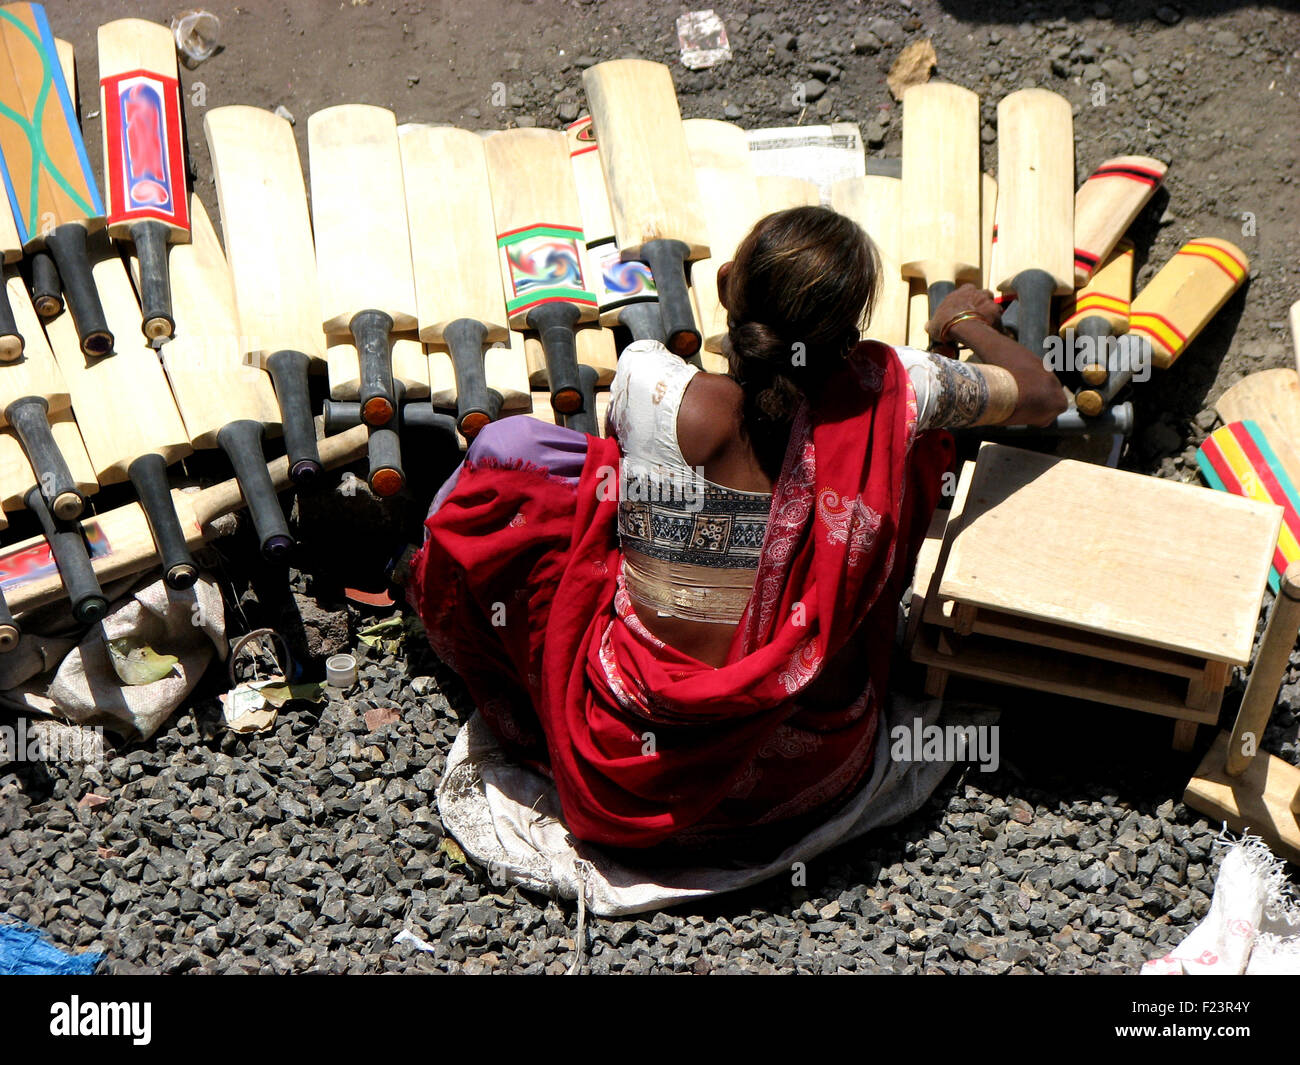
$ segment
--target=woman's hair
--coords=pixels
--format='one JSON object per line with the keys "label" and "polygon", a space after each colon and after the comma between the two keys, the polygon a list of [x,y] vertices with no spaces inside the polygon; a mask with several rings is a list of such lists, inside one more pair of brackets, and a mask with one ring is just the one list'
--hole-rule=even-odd
{"label": "woman's hair", "polygon": [[858,341],[860,328],[870,314],[878,292],[880,265],[876,248],[857,223],[826,207],[800,207],[773,213],[760,221],[738,247],[726,283],[731,371],[744,392],[744,425],[763,467],[768,468],[763,445],[768,441],[782,454],[790,423],[802,397],[813,397]]}

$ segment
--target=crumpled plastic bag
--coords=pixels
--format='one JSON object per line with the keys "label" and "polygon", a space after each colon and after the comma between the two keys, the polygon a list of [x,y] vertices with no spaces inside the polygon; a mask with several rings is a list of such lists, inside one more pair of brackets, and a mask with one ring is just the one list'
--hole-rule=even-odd
{"label": "crumpled plastic bag", "polygon": [[[189,695],[216,655],[223,659],[226,652],[224,606],[218,585],[205,573],[191,589],[171,590],[161,578],[133,590],[132,594],[112,603],[103,622],[92,627],[74,647],[71,641],[25,634],[19,648],[6,657],[24,656],[9,673],[10,686],[0,691],[0,703],[25,711],[43,714],[81,725],[99,725],[130,740],[151,737]],[[155,681],[136,685],[124,685],[115,668],[109,642],[121,640],[151,648],[158,655],[174,655],[177,660],[170,672]],[[40,663],[47,667],[16,682],[23,666],[30,670]]]}

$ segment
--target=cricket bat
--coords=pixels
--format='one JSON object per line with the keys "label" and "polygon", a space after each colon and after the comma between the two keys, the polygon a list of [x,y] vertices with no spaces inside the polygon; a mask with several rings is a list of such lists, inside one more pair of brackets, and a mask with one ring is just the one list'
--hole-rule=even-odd
{"label": "cricket bat", "polygon": [[622,259],[645,262],[654,278],[668,348],[685,359],[695,354],[701,343],[686,282],[685,264],[710,257],[707,219],[701,202],[670,71],[664,64],[636,59],[621,59],[596,64],[582,72],[614,219],[615,235]]}
{"label": "cricket bat", "polygon": [[[148,517],[139,503],[131,503],[83,520],[79,527],[74,525],[78,538],[89,545],[94,577],[105,584],[152,568],[160,560]],[[18,614],[60,599],[63,591],[47,542],[38,536],[0,550],[0,582],[12,610]],[[179,519],[187,549],[195,549],[222,532],[218,519],[238,510],[245,504],[239,482],[232,478],[197,492],[172,490],[169,501]],[[319,442],[319,451],[323,469],[331,469],[355,460],[365,453],[367,433],[361,426]],[[274,489],[283,492],[290,484],[288,457],[279,457],[268,465]]]}
{"label": "cricket bat", "polygon": [[761,175],[757,179],[762,215],[792,208],[806,206],[819,206],[821,202],[818,186],[813,181],[801,178],[767,175]]}
{"label": "cricket bat", "polygon": [[1295,354],[1295,362],[1298,370],[1300,370],[1300,299],[1290,306],[1289,316]]}
{"label": "cricket bat", "polygon": [[130,17],[99,26],[98,45],[108,231],[113,239],[131,241],[137,258],[143,334],[150,340],[169,338],[174,333],[168,263],[168,244],[188,242],[190,236],[183,128],[175,43],[169,26]]}
{"label": "cricket bat", "polygon": [[[1272,439],[1258,423],[1252,421],[1232,422],[1214,431],[1197,452],[1198,465],[1205,480],[1214,489],[1280,506],[1283,510],[1283,521],[1268,580],[1271,589],[1276,595],[1282,574],[1289,563],[1300,557],[1300,498],[1279,454],[1286,445]],[[1294,467],[1298,460],[1289,455],[1289,462]]]}
{"label": "cricket bat", "polygon": [[996,178],[984,172],[981,176],[980,195],[981,256],[981,284],[984,289],[993,290],[994,286],[991,280],[993,269],[993,250],[996,240],[996,212],[998,189]]}
{"label": "cricket bat", "polygon": [[308,381],[310,369],[325,367],[325,337],[321,326],[316,260],[302,169],[290,122],[262,109],[238,105],[210,109],[204,116],[204,130],[213,166],[226,254],[233,280],[240,335],[246,359],[265,368],[274,383],[292,482],[300,486],[315,480],[321,472]]}
{"label": "cricket bat", "polygon": [[[603,328],[598,322],[576,326],[574,333],[575,347],[580,375],[584,366],[591,368],[596,375],[597,386],[608,386],[615,374],[619,357],[612,330]],[[532,388],[545,389],[550,379],[543,346],[539,338],[532,334],[515,333],[522,340],[527,378]]]}
{"label": "cricket bat", "polygon": [[905,89],[902,100],[903,116],[902,170],[903,174],[901,268],[904,277],[924,280],[929,298],[929,317],[957,284],[980,281],[981,245],[981,198],[979,97],[976,93],[954,84],[930,82]]}
{"label": "cricket bat", "polygon": [[517,408],[530,390],[524,359],[494,360],[490,375],[484,351],[489,345],[508,341],[509,322],[496,243],[497,235],[483,137],[457,128],[411,125],[398,130],[414,271],[419,340],[446,349],[453,369],[458,428],[471,440],[487,422],[497,419],[509,395]]}
{"label": "cricket bat", "polygon": [[[1284,460],[1300,454],[1300,379],[1294,369],[1278,368],[1249,374],[1226,390],[1213,406],[1224,423],[1251,421],[1257,424],[1277,446],[1276,453]],[[1294,484],[1300,485],[1300,462],[1295,468],[1287,467],[1287,471]]]}
{"label": "cricket bat", "polygon": [[[105,212],[87,157],[82,135],[43,5],[19,2],[0,7],[0,168],[24,253],[48,248],[57,266],[67,305],[77,329],[81,351],[90,356],[106,355],[114,343],[91,274],[86,247],[87,234],[105,226]],[[12,312],[0,308],[0,357],[14,357],[21,349],[11,324]]]}
{"label": "cricket bat", "polygon": [[583,409],[574,327],[598,319],[597,298],[585,279],[582,220],[565,137],[560,131],[527,128],[491,133],[484,141],[509,326],[538,332],[543,347],[552,406],[561,414],[575,414]]}
{"label": "cricket bat", "polygon": [[733,258],[737,248],[764,213],[759,194],[759,180],[752,166],[747,132],[734,124],[711,119],[690,119],[682,123],[702,205],[706,214],[711,256],[693,263],[691,270],[691,289],[706,351],[722,352],[722,342],[728,333],[727,311],[719,299],[717,281],[718,268]]}
{"label": "cricket bat", "polygon": [[1074,279],[1076,287],[1085,285],[1095,270],[1103,263],[1163,181],[1167,168],[1166,164],[1151,157],[1122,156],[1107,160],[1096,169],[1077,191],[1074,201]]}
{"label": "cricket bat", "polygon": [[[418,402],[403,403],[400,399],[397,419],[403,435],[409,430],[426,433],[440,442],[448,455],[461,449],[463,439],[458,432],[454,416],[437,411],[428,403]],[[351,401],[337,401],[327,399],[323,405],[323,426],[325,435],[330,436],[361,425],[359,404]],[[422,447],[422,453],[428,454],[428,447]]]}
{"label": "cricket bat", "polygon": [[[38,486],[32,486],[26,495],[24,505],[36,516],[44,540],[33,546],[38,554],[44,549],[48,567],[53,570],[53,576],[69,599],[73,617],[82,624],[94,624],[106,616],[108,603],[93,568],[90,556],[96,545],[83,536],[82,529],[75,521],[64,521],[55,517],[49,510]],[[0,588],[8,587],[7,566],[0,562]]]}
{"label": "cricket bat", "polygon": [[832,207],[857,223],[875,243],[880,259],[880,287],[871,317],[866,324],[866,335],[891,346],[904,345],[908,342],[909,282],[902,276],[899,256],[902,230],[902,180],[894,178],[871,175],[838,180],[832,187],[831,196]]}
{"label": "cricket bat", "polygon": [[239,482],[265,558],[276,562],[286,558],[294,543],[267,471],[262,438],[267,427],[279,428],[279,416],[270,377],[260,368],[244,363],[231,273],[215,232],[200,199],[195,194],[191,203],[192,240],[174,248],[171,253],[175,312],[175,335],[161,350],[161,358],[191,445],[196,449],[220,448],[227,456]]}
{"label": "cricket bat", "polygon": [[586,411],[580,416],[568,417],[557,415],[545,401],[545,393],[540,393],[535,397],[531,416],[551,424],[559,424],[598,436],[605,436],[604,432],[611,395],[608,391],[595,391],[594,396],[594,417],[589,419]]}
{"label": "cricket bat", "polygon": [[[41,319],[48,319],[63,310],[62,286],[53,257],[47,249],[40,249],[31,253],[26,264],[32,303]],[[81,107],[76,75],[75,52],[70,42],[56,38],[55,44],[60,64],[73,106],[79,122],[81,118]],[[21,255],[21,241],[15,245]],[[12,213],[8,221],[12,224]],[[16,226],[13,231],[16,240]]]}
{"label": "cricket bat", "polygon": [[1018,341],[1036,355],[1042,354],[1049,325],[1052,295],[1067,295],[1074,291],[1073,251],[1074,245],[1073,131],[1070,103],[1057,94],[1041,89],[1022,89],[1003,98],[998,104],[998,223],[995,284],[1001,292],[1014,292],[1019,304]]}
{"label": "cricket bat", "polygon": [[1165,370],[1178,359],[1187,346],[1245,281],[1249,271],[1249,259],[1236,245],[1218,238],[1200,238],[1188,242],[1162,267],[1133,300],[1130,309],[1130,333],[1150,340],[1155,366]]}
{"label": "cricket bat", "polygon": [[653,278],[648,267],[640,261],[623,261],[615,235],[613,216],[591,117],[586,114],[565,128],[585,236],[589,279],[597,293],[601,323],[608,327],[622,325],[628,328],[634,340],[652,339],[664,343],[666,339]]}
{"label": "cricket bat", "polygon": [[82,353],[75,325],[66,311],[46,324],[46,334],[69,389],[88,454],[101,486],[131,480],[147,514],[170,587],[191,587],[199,572],[188,550],[171,502],[166,467],[193,451],[160,360],[136,327],[140,310],[126,268],[105,233],[91,241],[92,282],[101,294],[108,322],[119,339],[111,358],[91,359]]}
{"label": "cricket bat", "polygon": [[909,283],[909,306],[906,345],[923,351],[929,349],[931,340],[925,328],[930,316],[930,296],[923,279],[912,279]]}
{"label": "cricket bat", "polygon": [[14,457],[18,469],[0,476],[0,496],[6,497],[10,507],[18,504],[28,487],[36,483],[49,509],[62,521],[80,517],[85,505],[85,494],[55,438],[50,417],[70,411],[71,397],[22,280],[13,266],[5,269],[4,287],[17,324],[27,341],[22,355],[13,362],[0,364],[0,412],[20,443],[30,469],[24,470],[21,457]]}
{"label": "cricket bat", "polygon": [[[368,105],[342,105],[315,112],[308,120],[311,196],[322,326],[326,334],[350,333],[358,351],[359,399],[367,425],[385,425],[393,416],[395,405],[390,334],[417,328],[416,302],[401,157],[393,112]],[[331,379],[331,397],[345,398],[337,393]]]}
{"label": "cricket bat", "polygon": [[1079,361],[1084,386],[1076,394],[1076,406],[1085,414],[1096,415],[1132,377],[1132,366],[1111,366],[1108,354],[1110,349],[1109,338],[1127,333],[1132,292],[1134,250],[1131,241],[1121,240],[1100,268],[1095,271],[1083,288],[1063,305],[1059,334],[1069,349],[1076,351],[1086,343],[1090,348]]}

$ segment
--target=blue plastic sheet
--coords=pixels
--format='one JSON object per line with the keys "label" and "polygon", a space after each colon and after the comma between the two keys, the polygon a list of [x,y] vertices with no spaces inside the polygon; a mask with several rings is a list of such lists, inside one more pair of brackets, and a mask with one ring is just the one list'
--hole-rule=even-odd
{"label": "blue plastic sheet", "polygon": [[68,954],[50,942],[42,931],[24,923],[0,923],[0,975],[91,975],[105,956],[100,953]]}

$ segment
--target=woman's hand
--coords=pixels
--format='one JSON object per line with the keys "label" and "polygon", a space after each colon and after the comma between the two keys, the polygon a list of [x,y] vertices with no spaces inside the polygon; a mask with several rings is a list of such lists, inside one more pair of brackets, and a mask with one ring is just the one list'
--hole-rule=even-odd
{"label": "woman's hand", "polygon": [[951,343],[952,337],[942,338],[942,331],[959,316],[975,315],[994,328],[1000,330],[1002,309],[996,301],[992,292],[978,288],[968,283],[958,287],[940,303],[933,318],[925,324],[927,333],[936,342],[946,341]]}

